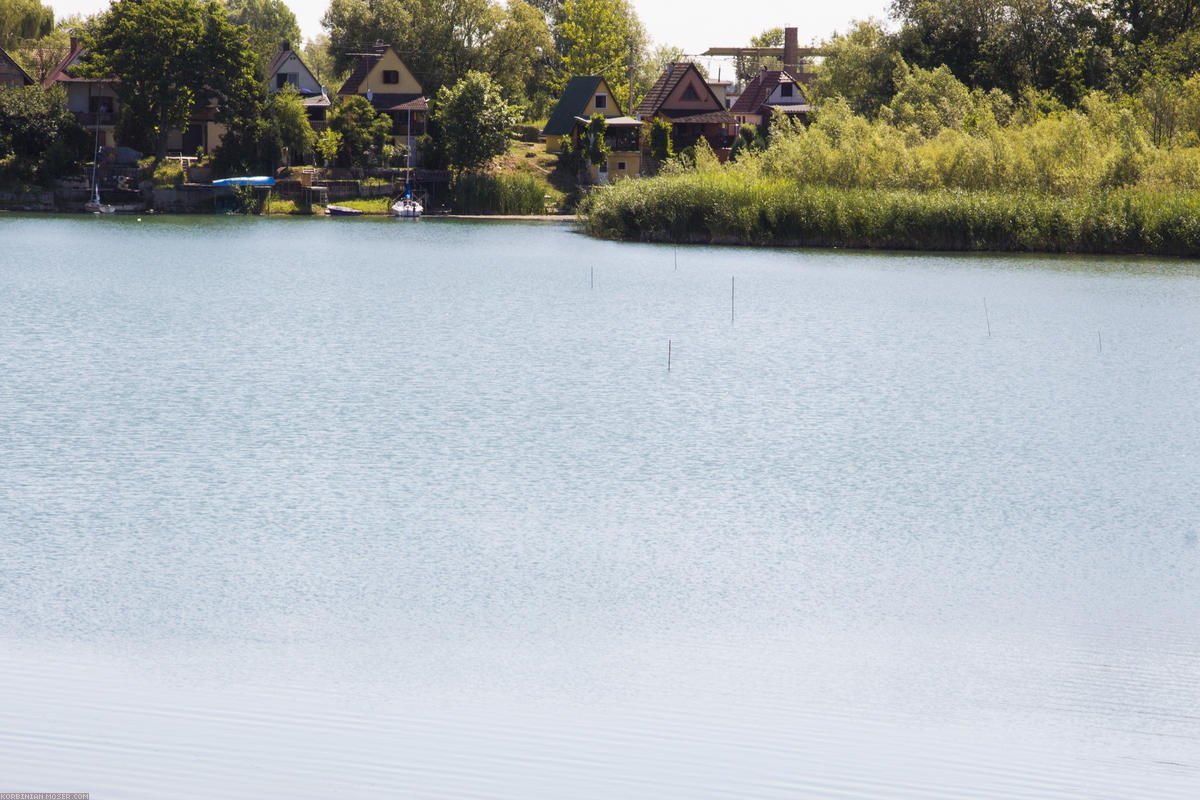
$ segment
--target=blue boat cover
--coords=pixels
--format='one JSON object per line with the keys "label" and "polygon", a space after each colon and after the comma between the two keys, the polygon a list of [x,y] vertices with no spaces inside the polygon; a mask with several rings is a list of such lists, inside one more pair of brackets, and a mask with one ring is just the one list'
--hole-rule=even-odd
{"label": "blue boat cover", "polygon": [[244,177],[235,177],[213,180],[213,186],[273,186],[275,182],[274,178],[270,176],[246,176]]}

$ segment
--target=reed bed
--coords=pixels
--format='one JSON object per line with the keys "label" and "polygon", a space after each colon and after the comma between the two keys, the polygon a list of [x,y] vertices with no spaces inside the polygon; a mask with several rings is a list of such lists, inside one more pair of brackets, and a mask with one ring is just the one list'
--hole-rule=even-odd
{"label": "reed bed", "polygon": [[1151,254],[1200,256],[1200,196],[1193,193],[1155,193],[1132,190],[1116,190],[1089,195],[1059,197],[1027,192],[968,191],[939,189],[924,191],[806,186],[782,177],[750,176],[738,171],[713,170],[622,182],[589,195],[581,209],[587,230],[600,237],[653,241],[934,250],[973,250]]}
{"label": "reed bed", "polygon": [[504,215],[528,215],[545,213],[545,196],[550,193],[549,185],[532,175],[519,173],[485,174],[468,173],[457,177],[451,191],[451,206],[457,214]]}

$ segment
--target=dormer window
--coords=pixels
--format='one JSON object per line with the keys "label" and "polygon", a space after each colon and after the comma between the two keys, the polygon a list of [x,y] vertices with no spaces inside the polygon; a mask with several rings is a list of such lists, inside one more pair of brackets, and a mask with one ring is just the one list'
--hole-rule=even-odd
{"label": "dormer window", "polygon": [[781,95],[782,97],[789,98],[793,96],[793,92],[794,88],[793,84],[788,83],[780,84]]}
{"label": "dormer window", "polygon": [[594,106],[597,110],[602,109],[606,109],[607,105],[607,99],[606,95],[602,94],[596,94],[594,101]]}
{"label": "dormer window", "polygon": [[399,84],[399,74],[398,70],[382,70],[382,80],[384,84]]}

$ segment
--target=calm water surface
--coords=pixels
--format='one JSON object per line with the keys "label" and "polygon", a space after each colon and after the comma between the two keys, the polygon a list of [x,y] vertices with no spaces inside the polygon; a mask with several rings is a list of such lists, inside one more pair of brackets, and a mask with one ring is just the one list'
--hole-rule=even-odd
{"label": "calm water surface", "polygon": [[1200,783],[1200,268],[1188,262],[676,248],[591,241],[565,226],[437,221],[36,218],[0,215],[0,791],[84,791],[107,798],[663,798],[667,797],[1196,798]]}

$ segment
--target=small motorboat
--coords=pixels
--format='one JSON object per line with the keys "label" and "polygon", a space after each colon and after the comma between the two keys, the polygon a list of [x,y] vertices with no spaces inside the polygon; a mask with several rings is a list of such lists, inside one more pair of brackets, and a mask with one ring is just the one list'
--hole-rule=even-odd
{"label": "small motorboat", "polygon": [[396,201],[391,207],[393,215],[402,218],[417,218],[421,216],[423,212],[423,208],[421,204],[410,196],[406,196]]}
{"label": "small motorboat", "polygon": [[325,214],[329,216],[358,216],[364,213],[362,210],[344,206],[331,204],[326,206],[325,210]]}

